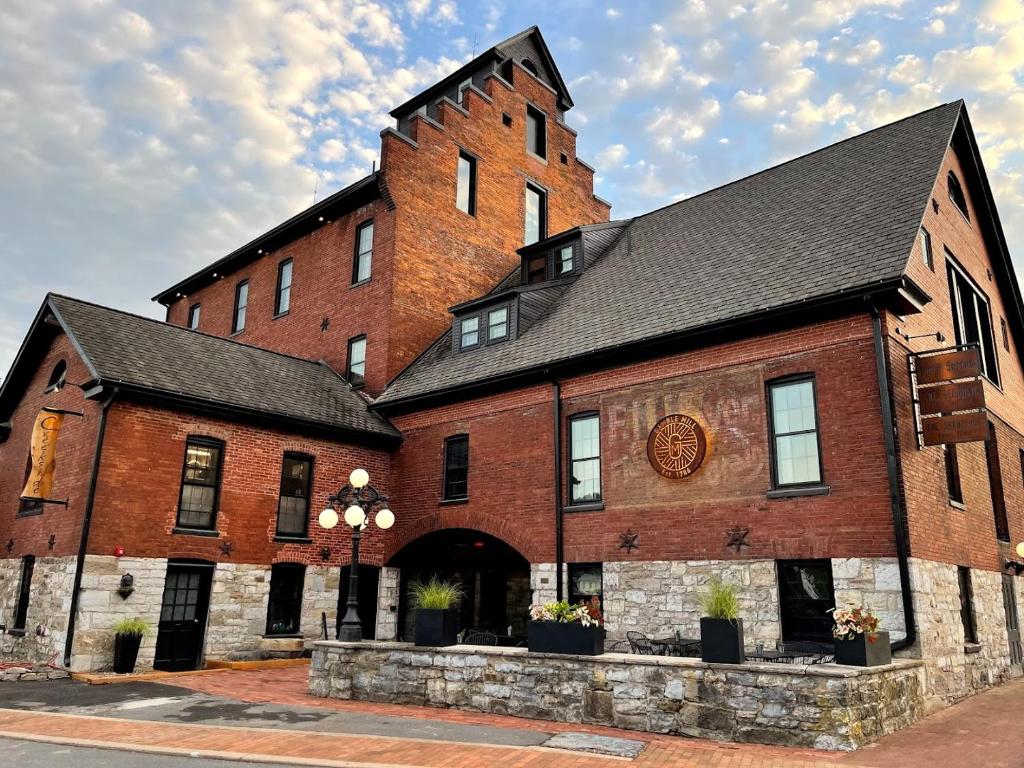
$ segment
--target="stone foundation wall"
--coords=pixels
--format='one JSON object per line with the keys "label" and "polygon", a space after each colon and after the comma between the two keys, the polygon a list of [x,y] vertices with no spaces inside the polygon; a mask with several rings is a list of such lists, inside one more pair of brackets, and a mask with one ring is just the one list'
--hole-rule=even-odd
{"label": "stone foundation wall", "polygon": [[376,635],[378,640],[396,640],[398,631],[398,614],[400,579],[400,569],[388,567],[384,567],[380,570],[378,586],[377,621],[377,631]]}
{"label": "stone foundation wall", "polygon": [[853,605],[866,607],[879,618],[881,627],[890,633],[891,640],[904,639],[906,635],[898,562],[896,558],[838,558],[832,560],[833,584],[837,606]]}
{"label": "stone foundation wall", "polygon": [[[338,593],[340,574],[338,567],[316,566],[306,566],[300,624],[300,632],[306,640],[322,639],[323,622],[322,617],[326,613],[328,639],[333,637],[333,629],[336,625]],[[266,620],[267,602],[264,602],[264,624]]]}
{"label": "stone foundation wall", "polygon": [[259,655],[259,642],[265,633],[271,572],[269,566],[231,563],[218,563],[214,572],[204,652],[205,657],[211,659],[242,658]]}
{"label": "stone foundation wall", "polygon": [[525,649],[464,646],[440,649],[415,648],[405,643],[315,643],[310,676],[310,693],[325,697],[446,707],[563,722],[597,724],[647,732],[849,751],[908,725],[922,717],[924,709],[921,662],[899,661],[887,667],[868,669],[822,665],[810,667],[777,664],[707,665],[695,659],[632,656],[620,654],[586,657],[528,653]]}
{"label": "stone foundation wall", "polygon": [[69,678],[69,674],[67,670],[40,663],[35,664],[13,665],[0,665],[0,683],[9,682],[53,680]]}
{"label": "stone foundation wall", "polygon": [[63,663],[70,603],[75,571],[75,559],[71,557],[38,557],[35,561],[24,635],[12,634],[21,586],[22,560],[18,558],[0,559],[0,624],[6,625],[7,631],[0,635],[0,661]]}

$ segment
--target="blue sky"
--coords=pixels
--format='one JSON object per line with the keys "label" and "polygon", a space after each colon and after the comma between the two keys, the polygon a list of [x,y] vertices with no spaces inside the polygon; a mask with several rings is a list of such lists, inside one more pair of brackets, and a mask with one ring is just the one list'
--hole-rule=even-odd
{"label": "blue sky", "polygon": [[210,0],[204,1],[6,0],[0,13],[0,331],[0,373],[6,371],[47,289],[142,313],[163,316],[148,297],[296,212],[371,170],[389,109],[504,37],[539,23],[577,104],[566,120],[579,131],[579,155],[597,167],[597,192],[613,203],[615,217],[643,212],[858,132],[955,98],[967,99],[1018,270],[1024,265],[1024,0],[910,2],[897,0],[684,0],[680,2],[612,2],[411,0],[393,3],[340,0]]}

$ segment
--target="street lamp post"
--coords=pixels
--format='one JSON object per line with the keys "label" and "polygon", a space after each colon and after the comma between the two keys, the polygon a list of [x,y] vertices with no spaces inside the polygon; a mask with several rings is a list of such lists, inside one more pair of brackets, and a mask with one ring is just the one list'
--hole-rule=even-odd
{"label": "street lamp post", "polygon": [[375,524],[383,530],[389,529],[395,522],[394,514],[387,507],[387,498],[379,493],[369,482],[369,476],[365,469],[357,468],[350,474],[349,483],[328,499],[330,505],[320,513],[318,521],[321,527],[329,530],[335,527],[339,520],[338,510],[344,508],[343,520],[352,528],[352,554],[345,614],[337,630],[337,640],[347,642],[358,642],[362,640],[362,628],[358,613],[358,586],[359,546],[362,532],[369,523],[369,516],[375,506],[381,506],[375,517]]}

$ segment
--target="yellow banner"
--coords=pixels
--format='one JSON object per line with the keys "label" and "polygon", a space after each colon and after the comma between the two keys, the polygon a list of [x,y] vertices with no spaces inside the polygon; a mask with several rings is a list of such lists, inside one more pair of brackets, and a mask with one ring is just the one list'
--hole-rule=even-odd
{"label": "yellow banner", "polygon": [[37,415],[33,429],[31,441],[31,470],[22,494],[22,498],[49,499],[52,488],[56,461],[56,450],[58,437],[64,418],[64,413],[56,413],[43,409]]}

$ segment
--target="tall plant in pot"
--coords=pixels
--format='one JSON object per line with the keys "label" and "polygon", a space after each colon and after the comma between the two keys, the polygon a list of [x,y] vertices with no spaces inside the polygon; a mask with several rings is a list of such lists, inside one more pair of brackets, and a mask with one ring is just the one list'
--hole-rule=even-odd
{"label": "tall plant in pot", "polygon": [[134,671],[142,639],[150,630],[150,626],[145,620],[136,617],[122,619],[115,623],[113,629],[115,634],[114,641],[113,672],[121,674],[126,674]]}
{"label": "tall plant in pot", "polygon": [[599,598],[595,596],[588,602],[582,602],[572,605],[567,600],[531,606],[527,631],[528,650],[534,652],[585,655],[599,655],[603,653],[605,636],[604,621]]}
{"label": "tall plant in pot", "polygon": [[704,615],[700,621],[701,648],[702,660],[706,662],[729,663],[737,664],[745,662],[743,622],[739,617],[739,604],[735,586],[714,579],[709,582],[707,589],[700,597]]}
{"label": "tall plant in pot", "polygon": [[834,620],[833,635],[835,639],[835,660],[837,664],[856,666],[877,666],[891,663],[891,648],[888,632],[878,630],[879,620],[862,606],[856,607],[850,606],[843,608],[834,608],[830,610]]}
{"label": "tall plant in pot", "polygon": [[464,590],[458,582],[438,579],[435,575],[425,582],[414,582],[410,587],[410,596],[412,607],[416,610],[414,643],[418,646],[428,646],[441,647],[457,644],[458,622],[457,608],[464,596]]}

